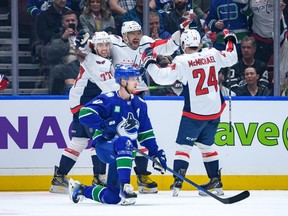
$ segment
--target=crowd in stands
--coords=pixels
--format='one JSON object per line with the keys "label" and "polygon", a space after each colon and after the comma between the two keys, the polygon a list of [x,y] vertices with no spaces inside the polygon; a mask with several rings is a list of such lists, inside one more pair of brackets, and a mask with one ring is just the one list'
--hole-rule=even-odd
{"label": "crowd in stands", "polygon": [[[231,68],[223,68],[219,74],[222,88],[230,89],[233,95],[254,96],[273,95],[273,58],[273,25],[274,1],[268,0],[261,1],[253,0],[231,0],[228,5],[226,0],[211,1],[205,0],[194,0],[192,5],[190,0],[149,0],[149,27],[150,37],[154,39],[166,39],[179,29],[179,25],[186,19],[193,17],[193,21],[189,27],[198,30],[202,38],[208,38],[209,43],[203,39],[204,46],[212,46],[223,51],[225,47],[222,30],[227,27],[236,34],[238,39],[237,49],[239,62]],[[35,31],[34,41],[40,41],[39,52],[38,52],[40,64],[49,66],[50,94],[67,94],[78,74],[81,57],[78,53],[73,41],[81,29],[93,36],[94,32],[105,31],[109,34],[121,35],[121,27],[124,21],[137,21],[143,28],[143,0],[27,0],[27,13],[35,18],[33,24]],[[280,45],[287,44],[287,28],[286,23],[288,16],[286,4],[288,0],[279,0],[281,9],[280,32]],[[281,67],[281,94],[285,95],[288,64]],[[168,86],[165,91],[161,88],[151,91],[151,95],[178,95],[173,90],[174,86]],[[183,53],[180,49],[172,55],[163,57],[164,62],[170,63],[176,55]],[[281,51],[281,63],[287,61],[287,56],[284,47]],[[191,5],[193,9],[193,15],[191,15]],[[157,86],[152,80],[150,84]]]}

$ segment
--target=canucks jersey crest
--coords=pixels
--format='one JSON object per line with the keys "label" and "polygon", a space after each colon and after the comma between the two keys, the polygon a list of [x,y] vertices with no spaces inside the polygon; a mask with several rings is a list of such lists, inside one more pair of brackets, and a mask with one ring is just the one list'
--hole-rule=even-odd
{"label": "canucks jersey crest", "polygon": [[127,119],[126,120],[123,116],[122,119],[122,121],[118,124],[117,129],[117,131],[120,136],[126,136],[132,139],[132,140],[136,140],[138,136],[139,122],[134,116],[133,113],[129,112],[128,115]]}

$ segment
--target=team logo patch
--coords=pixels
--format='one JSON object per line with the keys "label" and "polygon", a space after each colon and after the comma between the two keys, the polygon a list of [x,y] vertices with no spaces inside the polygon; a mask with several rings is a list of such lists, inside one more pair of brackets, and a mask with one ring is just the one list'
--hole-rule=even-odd
{"label": "team logo patch", "polygon": [[140,125],[138,121],[134,116],[133,113],[129,112],[126,120],[123,116],[122,119],[122,121],[118,124],[117,129],[118,134],[121,136],[126,136],[133,140],[136,140],[138,136],[138,130]]}
{"label": "team logo patch", "polygon": [[139,122],[134,118],[133,114],[129,112],[128,115],[128,117],[124,125],[123,126],[126,130],[130,130],[136,127],[139,128]]}
{"label": "team logo patch", "polygon": [[115,112],[119,113],[120,111],[120,106],[115,106],[114,111]]}

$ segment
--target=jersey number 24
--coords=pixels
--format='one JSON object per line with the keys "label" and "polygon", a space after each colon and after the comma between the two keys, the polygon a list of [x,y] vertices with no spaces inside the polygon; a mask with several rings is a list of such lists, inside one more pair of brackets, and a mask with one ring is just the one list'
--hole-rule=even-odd
{"label": "jersey number 24", "polygon": [[[206,74],[204,69],[202,68],[196,69],[192,71],[192,74],[193,78],[199,78],[199,81],[196,87],[196,92],[195,92],[197,96],[200,95],[208,94],[209,93],[209,89],[208,87],[212,86],[214,86],[216,93],[218,90],[218,82],[215,68],[216,67],[213,66],[209,67],[208,79],[207,79],[206,78]],[[208,85],[204,85],[206,81],[207,80],[207,84]],[[203,87],[205,86],[209,86],[207,87]]]}

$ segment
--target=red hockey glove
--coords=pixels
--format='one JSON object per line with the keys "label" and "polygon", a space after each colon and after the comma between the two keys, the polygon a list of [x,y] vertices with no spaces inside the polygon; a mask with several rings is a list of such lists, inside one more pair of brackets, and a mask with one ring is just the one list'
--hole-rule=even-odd
{"label": "red hockey glove", "polygon": [[230,51],[230,53],[233,49],[233,44],[235,44],[235,46],[238,42],[237,38],[235,34],[230,32],[228,29],[224,29],[223,32],[225,44],[227,44],[227,51]]}
{"label": "red hockey glove", "polygon": [[8,87],[9,82],[8,78],[4,75],[0,75],[0,90],[2,90],[6,89],[7,85]]}
{"label": "red hockey glove", "polygon": [[180,24],[180,27],[182,33],[185,29],[189,28],[189,24],[193,21],[195,15],[192,8],[191,10],[190,8],[189,12],[188,12],[182,17],[186,19],[185,21]]}
{"label": "red hockey glove", "polygon": [[154,53],[152,48],[149,47],[145,49],[143,53],[141,58],[142,60],[142,68],[143,66],[146,70],[148,66],[151,63],[156,63],[156,54]]}
{"label": "red hockey glove", "polygon": [[191,24],[193,21],[193,19],[188,19],[184,21],[180,24],[180,31],[181,33],[184,32],[185,29],[189,29],[190,22]]}

